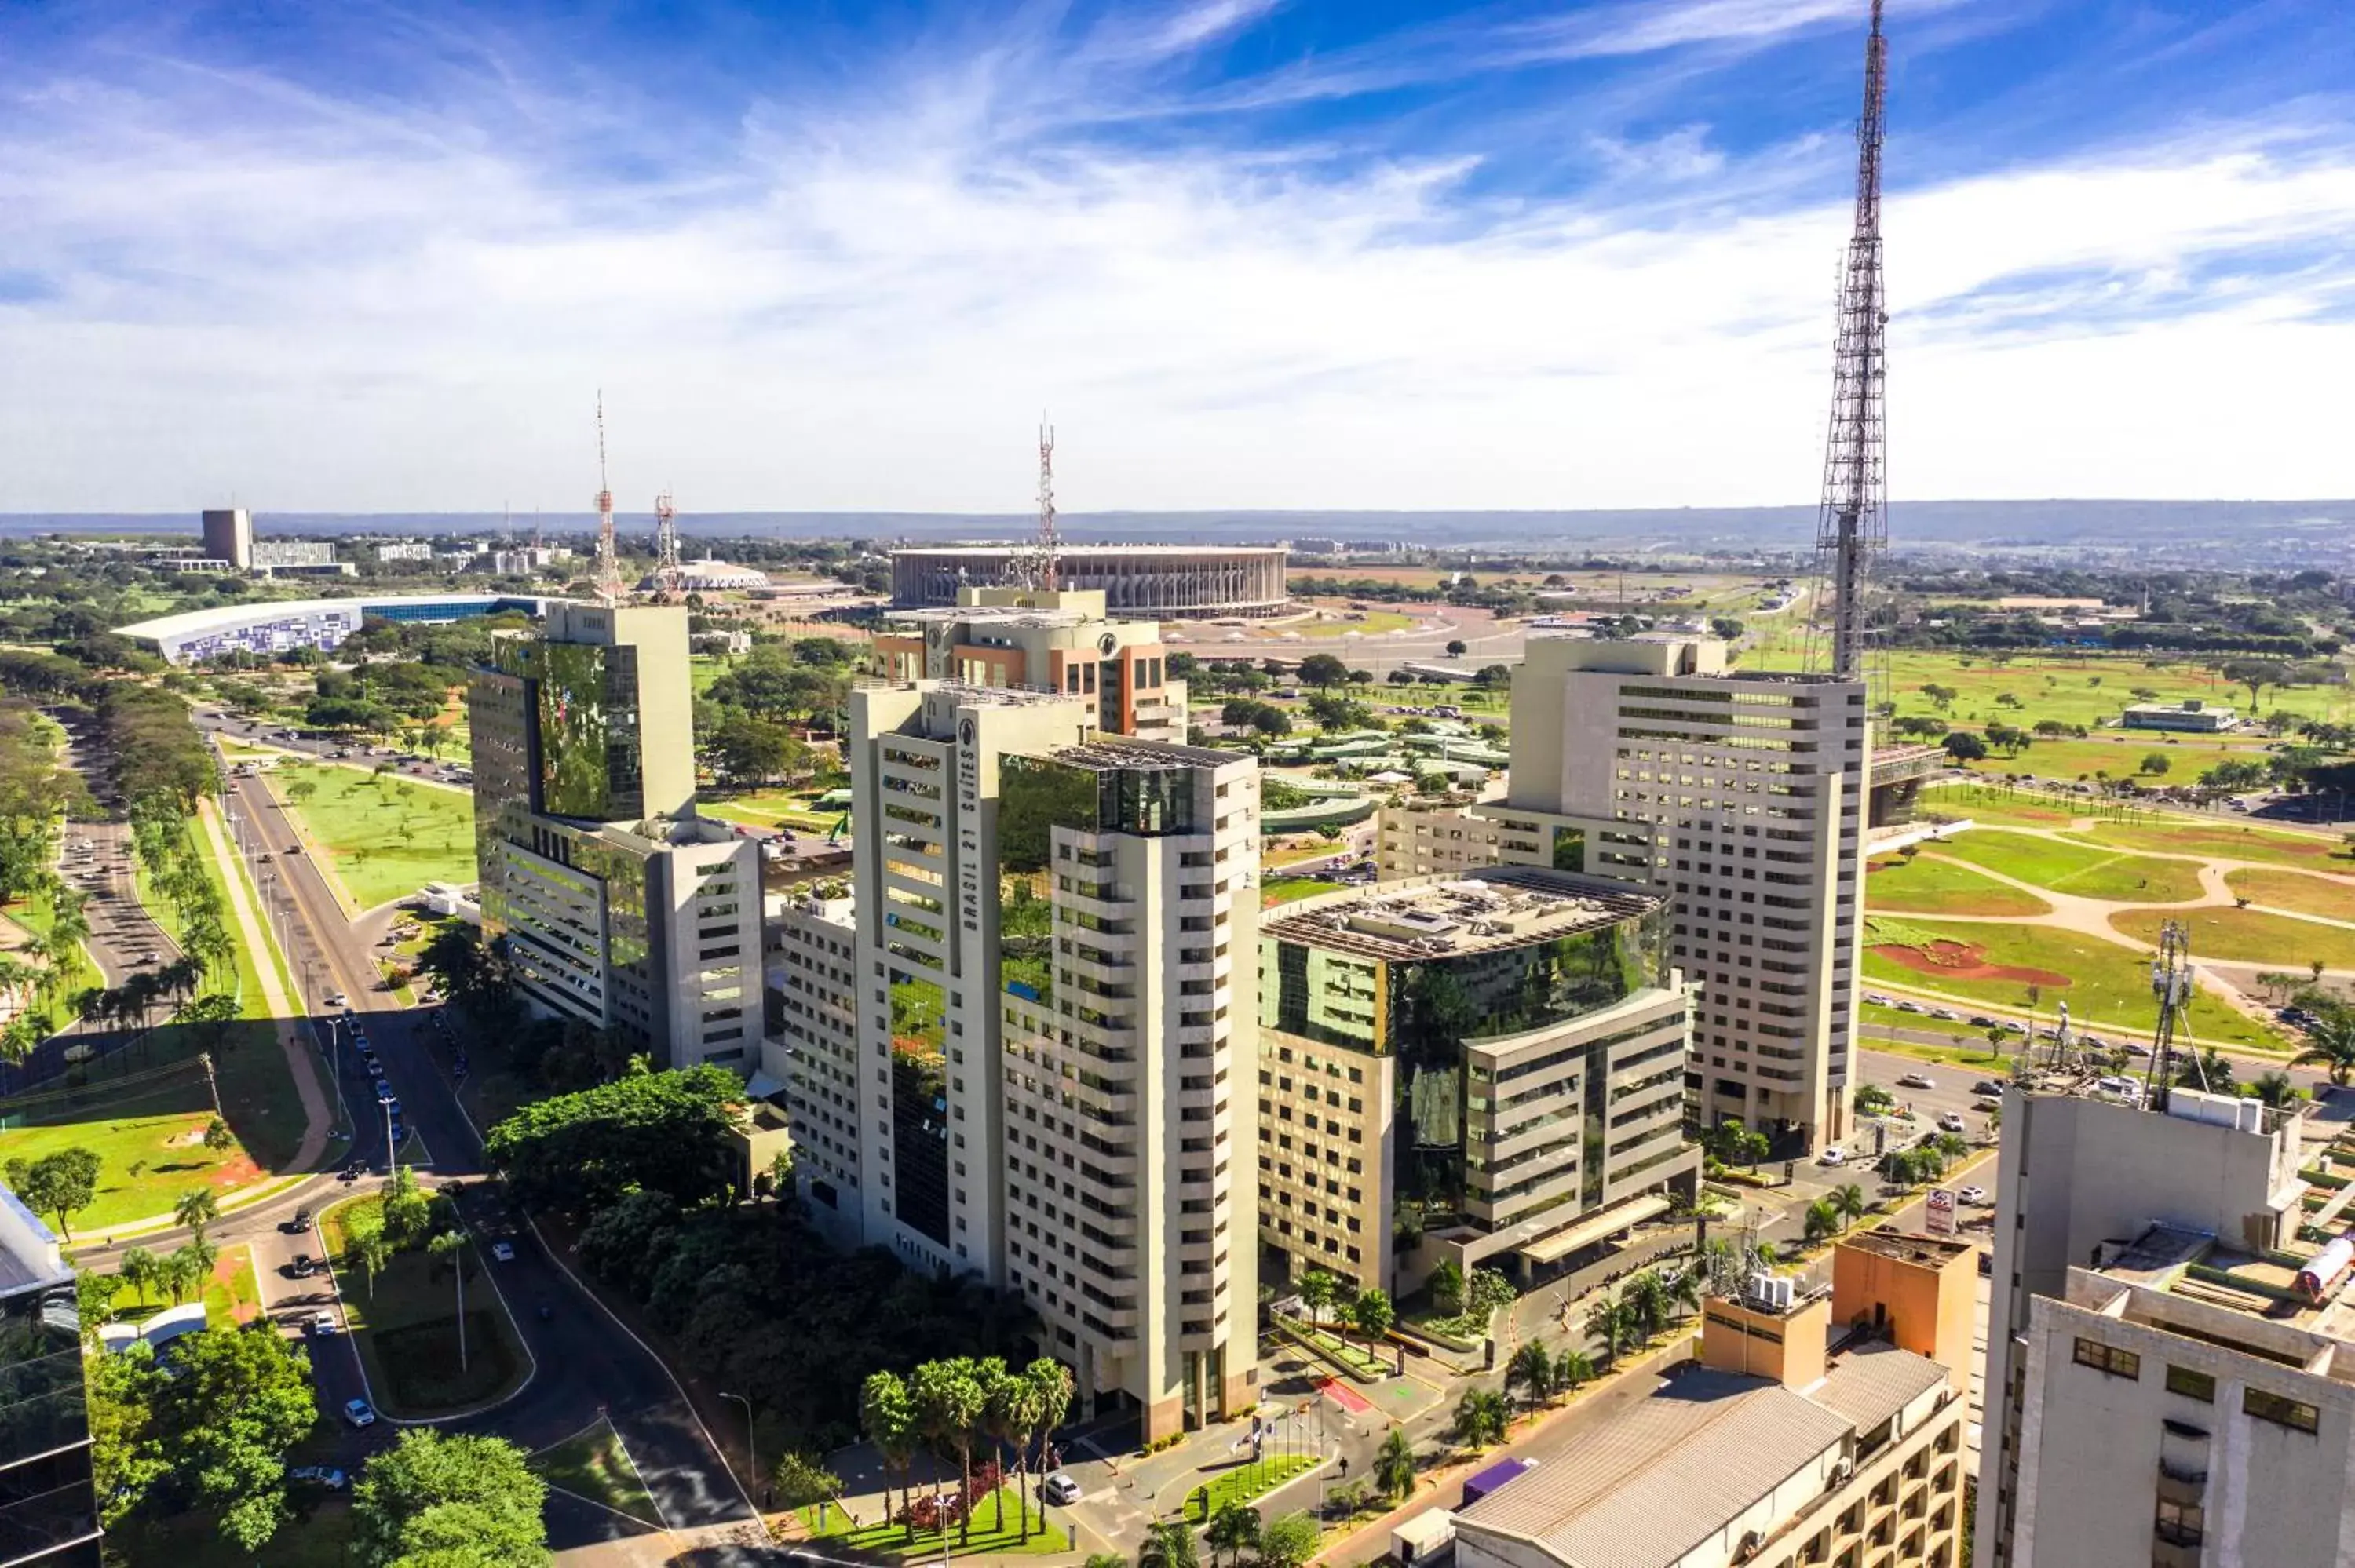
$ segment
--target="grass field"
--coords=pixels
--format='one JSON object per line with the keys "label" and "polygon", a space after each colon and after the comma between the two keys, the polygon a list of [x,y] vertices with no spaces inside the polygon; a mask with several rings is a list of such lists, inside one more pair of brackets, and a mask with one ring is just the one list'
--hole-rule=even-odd
{"label": "grass field", "polygon": [[1263,907],[1268,908],[1326,893],[1340,890],[1346,884],[1311,877],[1301,877],[1263,883]]}
{"label": "grass field", "polygon": [[2347,920],[2355,920],[2355,883],[2333,881],[2292,871],[2248,868],[2228,873],[2226,882],[2233,893],[2261,906]]}
{"label": "grass field", "polygon": [[696,655],[690,659],[690,674],[693,694],[698,697],[703,695],[733,666],[734,659],[715,655]]}
{"label": "grass field", "polygon": [[[1355,632],[1361,638],[1374,638],[1417,624],[1415,617],[1391,609],[1371,609],[1359,613],[1359,619],[1301,623],[1292,627],[1305,641],[1349,641],[1348,633]],[[1326,608],[1333,608],[1329,600]]]}
{"label": "grass field", "polygon": [[1188,1492],[1188,1519],[1212,1518],[1228,1504],[1248,1502],[1314,1467],[1316,1459],[1307,1454],[1267,1454],[1261,1461],[1234,1464],[1218,1470],[1199,1489],[1208,1495],[1207,1510],[1193,1500],[1195,1494]]}
{"label": "grass field", "polygon": [[[944,1532],[909,1531],[906,1527],[882,1520],[858,1528],[837,1528],[812,1538],[816,1542],[884,1558],[920,1562],[952,1556],[986,1555],[989,1556],[1060,1554],[1072,1549],[1066,1531],[1050,1522],[1033,1521],[1029,1541],[1020,1541],[1018,1524],[1023,1504],[1010,1488],[1001,1488],[998,1493],[975,1499],[969,1533],[962,1542],[954,1527]],[[996,1498],[1004,1496],[1006,1523],[1002,1531],[990,1528],[998,1518]]]}
{"label": "grass field", "polygon": [[[2105,776],[2110,779],[2135,779],[2152,787],[2194,783],[2204,770],[2226,761],[2264,758],[2264,742],[2261,737],[2232,742],[2179,739],[2172,745],[2154,735],[2131,733],[2115,736],[2097,731],[2084,739],[2039,739],[2016,756],[1991,756],[1970,765],[1974,771],[1985,774],[2029,773],[2043,779],[2093,780]],[[2146,776],[2139,771],[2142,759],[2156,753],[2169,764],[2164,775]]]}
{"label": "grass field", "polygon": [[[272,789],[304,821],[350,898],[362,910],[414,893],[427,882],[471,883],[475,875],[472,800],[465,793],[424,786],[390,775],[375,775],[342,767],[308,765],[282,768],[273,775]],[[299,780],[315,786],[315,790],[299,801],[289,792]]]}
{"label": "grass field", "polygon": [[2133,823],[2104,822],[2087,831],[2083,836],[2122,848],[2218,860],[2239,860],[2327,871],[2355,872],[2355,863],[2341,842],[2325,837],[2273,832],[2226,821],[2159,820]]}
{"label": "grass field", "polygon": [[1919,802],[1924,815],[1942,820],[1968,820],[1983,825],[2009,825],[2066,829],[2081,816],[2094,816],[2095,809],[2090,805],[2081,809],[2070,804],[2021,797],[2008,797],[2008,793],[1975,785],[1936,787],[1923,792]]}
{"label": "grass field", "polygon": [[2195,863],[2123,853],[2115,850],[1990,829],[1980,829],[1943,841],[1923,853],[1962,861],[2056,892],[2119,902],[2153,904],[2190,901],[2202,895]]}
{"label": "grass field", "polygon": [[[2024,1011],[2030,971],[2041,990],[2036,1012],[2049,1022],[2060,1001],[2069,1001],[2073,1018],[2089,1026],[2146,1032],[2154,1019],[2147,959],[2132,950],[2091,936],[2041,926],[1949,925],[1909,917],[1901,922],[1869,916],[1863,972],[1867,980],[1930,991],[1950,996]],[[2190,1032],[2202,1040],[2234,1045],[2278,1046],[2273,1033],[2203,991],[2194,997],[2188,1021]],[[1949,969],[1909,963],[1890,955],[1891,946],[1923,947],[1934,941],[1977,950],[1968,968]]]}
{"label": "grass field", "polygon": [[[2180,913],[2172,916],[2185,924],[2194,958],[2263,964],[2282,970],[2302,971],[2317,959],[2331,969],[2355,969],[2355,930],[2284,916],[2221,906]],[[2122,932],[2155,945],[2159,923],[2168,916],[2159,912],[2130,911],[2111,916],[2110,924]]]}
{"label": "grass field", "polygon": [[505,1312],[498,1305],[479,1255],[471,1245],[463,1252],[470,1287],[466,1305],[467,1366],[459,1365],[455,1287],[446,1270],[420,1249],[396,1254],[371,1285],[355,1260],[346,1259],[344,1224],[348,1213],[379,1200],[369,1196],[340,1204],[322,1217],[323,1234],[353,1333],[380,1408],[397,1417],[414,1417],[448,1413],[485,1403],[523,1377],[526,1362]]}
{"label": "grass field", "polygon": [[[2042,718],[2092,726],[2116,717],[2138,688],[2151,691],[2162,703],[2197,698],[2250,714],[2247,688],[2227,684],[2214,670],[2190,662],[2107,654],[2075,657],[2030,656],[2004,660],[1941,651],[1900,650],[1890,654],[1891,684],[1899,715],[1938,714],[1956,725],[1976,727],[1996,718],[2025,727]],[[2355,696],[2343,685],[2265,689],[2261,710],[2344,720],[2355,707]],[[1797,668],[1802,655],[1796,644],[1785,644],[1746,655],[1744,664],[1767,669]],[[1949,708],[1941,711],[1921,689],[1929,683],[1950,688],[1956,694]],[[1997,702],[2007,692],[2019,700],[2016,709]]]}
{"label": "grass field", "polygon": [[698,810],[705,814],[760,827],[787,826],[805,832],[823,833],[830,831],[843,817],[842,810],[819,811],[810,805],[824,791],[806,789],[757,791],[718,800],[704,796],[698,799]]}
{"label": "grass field", "polygon": [[531,1456],[528,1467],[548,1483],[657,1530],[665,1524],[651,1495],[609,1421],[601,1416],[590,1428]]}
{"label": "grass field", "polygon": [[[208,1328],[232,1327],[258,1317],[261,1311],[260,1288],[249,1245],[224,1247],[203,1293]],[[126,1287],[113,1298],[112,1315],[114,1321],[139,1321],[173,1305],[168,1292],[144,1293]]]}
{"label": "grass field", "polygon": [[1994,881],[1964,865],[1935,858],[1934,853],[1923,853],[1909,863],[1895,855],[1870,862],[1864,896],[1867,908],[1900,913],[1944,915],[2036,916],[2051,913],[2051,906],[2031,894]]}

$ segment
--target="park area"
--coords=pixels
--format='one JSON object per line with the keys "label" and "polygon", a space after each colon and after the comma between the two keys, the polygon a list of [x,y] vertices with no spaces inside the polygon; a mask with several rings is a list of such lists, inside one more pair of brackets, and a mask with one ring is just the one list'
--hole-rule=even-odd
{"label": "park area", "polygon": [[389,772],[373,773],[325,764],[282,767],[272,775],[271,788],[291,812],[299,816],[316,852],[321,852],[355,912],[414,894],[429,881],[464,885],[475,880],[475,849],[472,798],[465,792],[420,783]]}
{"label": "park area", "polygon": [[[812,1536],[812,1543],[877,1557],[916,1563],[961,1556],[1059,1555],[1073,1550],[1067,1532],[1050,1521],[1042,1521],[1036,1509],[1028,1510],[1011,1486],[1002,1486],[974,1499],[969,1530],[962,1534],[954,1523],[941,1531],[882,1520],[855,1525],[835,1514],[835,1527]],[[1020,1525],[1026,1510],[1031,1515],[1027,1541]],[[919,1492],[918,1507],[930,1499]]]}
{"label": "park area", "polygon": [[1868,862],[1865,902],[1870,909],[1893,913],[2025,916],[2050,914],[2051,906],[2033,894],[1999,883],[1966,866],[1928,854],[1882,857]]}
{"label": "park area", "polygon": [[[471,1239],[447,1257],[435,1257],[418,1246],[393,1251],[371,1277],[351,1245],[357,1217],[384,1209],[381,1198],[368,1196],[339,1204],[321,1218],[322,1232],[346,1316],[379,1408],[395,1418],[424,1418],[483,1405],[517,1385],[526,1374],[525,1358],[512,1325]],[[461,1352],[454,1262],[463,1258],[466,1286],[464,1357]]]}

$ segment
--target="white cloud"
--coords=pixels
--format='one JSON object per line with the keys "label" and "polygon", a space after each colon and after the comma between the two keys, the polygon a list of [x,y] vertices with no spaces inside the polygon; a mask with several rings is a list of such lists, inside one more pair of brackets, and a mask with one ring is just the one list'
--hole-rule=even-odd
{"label": "white cloud", "polygon": [[[1472,204],[1462,163],[1341,172],[1320,157],[1006,148],[986,133],[988,88],[963,80],[918,101],[767,108],[732,157],[691,185],[585,189],[456,125],[308,120],[239,136],[129,91],[63,90],[43,132],[0,143],[0,207],[19,215],[9,263],[63,281],[61,299],[0,307],[0,470],[12,480],[8,509],[187,509],[229,493],[271,510],[583,510],[594,483],[591,397],[603,387],[624,510],[671,486],[687,509],[1023,510],[1038,410],[1053,412],[1063,502],[1073,511],[1210,507],[1563,507],[1808,502],[1817,486],[1843,203],[1745,217],[1743,165],[1712,166],[1698,130],[1635,153],[1686,159],[1693,191],[1679,202]],[[2345,293],[2345,270],[2242,279],[2204,314],[2027,330],[2007,311],[1993,339],[1962,301],[1991,282],[2041,270],[2115,271],[2131,291],[2182,290],[2215,252],[2346,235],[2355,206],[2355,155],[2285,154],[2246,138],[1975,177],[1891,203],[1892,493],[1900,496],[2335,494],[2347,490],[2333,409],[2355,327],[2297,319]]]}

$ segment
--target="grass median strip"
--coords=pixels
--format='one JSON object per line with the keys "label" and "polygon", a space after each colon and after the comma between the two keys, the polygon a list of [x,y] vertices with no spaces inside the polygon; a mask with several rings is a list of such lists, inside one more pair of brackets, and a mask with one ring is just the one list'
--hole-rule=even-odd
{"label": "grass median strip", "polygon": [[530,1457],[529,1467],[548,1483],[613,1512],[658,1530],[665,1525],[650,1492],[609,1420],[602,1417],[591,1426]]}
{"label": "grass median strip", "polygon": [[[912,1562],[956,1556],[1050,1555],[1071,1551],[1070,1536],[1057,1525],[1033,1518],[1028,1541],[1023,1540],[1019,1524],[1024,1504],[1010,1488],[1000,1488],[997,1492],[976,1499],[972,1511],[970,1531],[963,1538],[954,1525],[943,1531],[914,1529],[890,1521],[838,1529],[812,1537],[813,1543]],[[999,1526],[998,1503],[1004,1503],[1004,1524]]]}
{"label": "grass median strip", "polygon": [[482,1406],[521,1383],[528,1365],[471,1240],[454,1255],[464,1260],[467,1295],[463,1365],[452,1262],[431,1256],[419,1246],[395,1251],[371,1277],[350,1249],[353,1218],[371,1208],[382,1213],[382,1198],[368,1196],[338,1204],[321,1219],[322,1235],[376,1400],[385,1414],[404,1419],[433,1416]]}

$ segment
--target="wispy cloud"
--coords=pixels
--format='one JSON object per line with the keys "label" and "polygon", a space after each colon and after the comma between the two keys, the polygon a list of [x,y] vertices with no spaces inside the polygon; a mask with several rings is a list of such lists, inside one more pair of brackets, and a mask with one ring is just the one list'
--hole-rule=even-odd
{"label": "wispy cloud", "polygon": [[[1444,24],[1492,48],[1660,58],[1585,81],[1579,104],[1475,92],[1414,152],[1391,122],[1237,114],[1231,99],[1295,65],[1185,79],[1197,62],[1304,21],[1302,7],[1234,3],[1074,16],[1057,6],[886,38],[814,34],[773,57],[737,41],[711,55],[712,80],[740,84],[711,104],[651,92],[626,62],[437,15],[321,72],[167,35],[68,50],[0,100],[0,207],[15,223],[0,293],[0,462],[19,507],[187,507],[230,491],[279,509],[580,507],[591,482],[589,394],[606,388],[620,492],[675,486],[689,508],[1020,509],[1028,421],[1053,406],[1072,507],[1604,505],[1805,501],[1818,474],[1834,265],[1846,227],[1847,111],[1833,106],[1736,126],[1671,85],[1691,60],[1825,32],[1775,71],[1820,73],[1825,106],[1852,96],[1858,6],[1732,3],[1603,7],[1558,25],[1489,10]],[[2289,122],[2222,121],[2156,141],[2105,137],[1901,185],[1889,204],[1896,484],[1906,495],[2310,493],[2343,492],[2330,393],[2354,343],[2355,133],[2319,100]],[[1222,105],[1218,132],[1133,128],[1132,111],[1170,100]],[[1413,51],[1396,37],[1354,45],[1362,58]],[[1550,134],[1561,161],[1519,172]]]}

